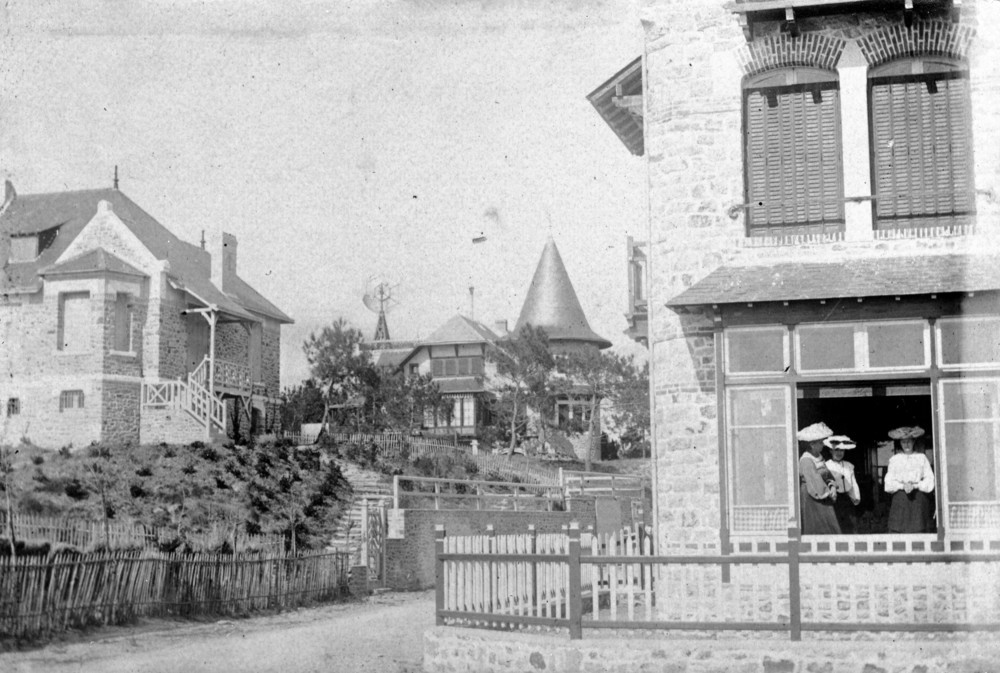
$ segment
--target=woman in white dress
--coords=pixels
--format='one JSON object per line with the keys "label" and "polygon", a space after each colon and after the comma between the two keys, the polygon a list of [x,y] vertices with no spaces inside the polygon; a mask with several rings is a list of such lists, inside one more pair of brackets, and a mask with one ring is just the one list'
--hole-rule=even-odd
{"label": "woman in white dress", "polygon": [[890,458],[884,482],[885,491],[892,495],[889,514],[888,533],[921,533],[932,532],[931,502],[928,494],[933,492],[935,484],[934,473],[925,453],[914,451],[915,439],[924,435],[924,430],[918,426],[896,428],[889,433],[889,437],[896,441],[901,450]]}
{"label": "woman in white dress", "polygon": [[855,476],[854,465],[850,462],[844,460],[845,452],[856,447],[856,443],[846,436],[842,435],[834,435],[824,440],[824,444],[831,452],[831,459],[827,460],[825,464],[835,481],[835,485],[838,495],[834,505],[835,514],[843,534],[852,534],[856,532],[856,522],[855,509],[860,501],[860,489]]}

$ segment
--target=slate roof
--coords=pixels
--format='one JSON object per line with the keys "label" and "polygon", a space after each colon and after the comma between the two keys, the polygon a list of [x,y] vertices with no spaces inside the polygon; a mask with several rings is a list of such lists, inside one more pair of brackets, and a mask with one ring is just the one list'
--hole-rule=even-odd
{"label": "slate roof", "polygon": [[611,342],[596,334],[590,327],[553,239],[549,238],[546,244],[533,277],[518,319],[513,330],[515,334],[526,324],[544,328],[551,341],[579,341],[595,343],[599,348],[611,347]]}
{"label": "slate roof", "polygon": [[423,340],[421,345],[432,345],[492,342],[497,340],[498,336],[491,330],[482,324],[460,314],[456,314],[443,325],[430,334],[427,338]]}
{"label": "slate roof", "polygon": [[18,195],[0,215],[0,233],[14,235],[29,235],[57,229],[51,243],[34,261],[6,264],[0,277],[0,292],[36,290],[40,287],[39,271],[53,265],[96,213],[98,204],[102,200],[109,202],[114,212],[157,259],[169,261],[169,276],[175,284],[191,292],[203,301],[218,305],[221,310],[242,319],[257,320],[247,310],[253,311],[286,323],[293,322],[289,317],[241,279],[237,278],[228,295],[211,283],[211,259],[209,253],[198,246],[182,241],[118,189],[101,189]]}
{"label": "slate roof", "polygon": [[683,292],[667,302],[667,306],[683,306],[733,303],[912,295],[938,293],[1000,290],[1000,255],[934,255],[860,258],[833,262],[790,262],[756,266],[722,266]]}
{"label": "slate roof", "polygon": [[143,277],[148,277],[146,274],[103,248],[98,248],[77,255],[60,263],[40,269],[38,273],[41,276],[87,274],[101,272],[108,272]]}

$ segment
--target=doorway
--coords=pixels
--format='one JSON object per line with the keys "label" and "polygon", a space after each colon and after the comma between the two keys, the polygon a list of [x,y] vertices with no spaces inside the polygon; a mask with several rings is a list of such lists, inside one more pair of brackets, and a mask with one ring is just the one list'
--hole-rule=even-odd
{"label": "doorway", "polygon": [[[857,509],[857,534],[883,534],[888,532],[889,495],[884,490],[885,471],[895,448],[887,433],[896,427],[918,425],[927,432],[917,450],[923,450],[937,476],[937,469],[934,458],[933,415],[929,379],[854,383],[830,383],[800,384],[797,388],[798,424],[800,428],[822,421],[838,435],[847,435],[857,444],[856,448],[846,452],[845,460],[853,463],[862,499]],[[931,509],[936,512],[935,493],[931,493]],[[830,459],[829,451],[824,448],[824,458]]]}

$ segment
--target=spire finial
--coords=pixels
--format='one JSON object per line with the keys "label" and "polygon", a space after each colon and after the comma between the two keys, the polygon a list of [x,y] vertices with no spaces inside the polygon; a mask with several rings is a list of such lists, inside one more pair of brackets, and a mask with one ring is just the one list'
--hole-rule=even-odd
{"label": "spire finial", "polygon": [[118,165],[114,165],[113,189],[117,191],[119,188]]}

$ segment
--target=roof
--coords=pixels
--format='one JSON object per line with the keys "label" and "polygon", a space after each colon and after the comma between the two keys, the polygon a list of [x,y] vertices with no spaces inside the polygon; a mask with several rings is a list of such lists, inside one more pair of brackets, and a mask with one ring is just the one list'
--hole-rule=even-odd
{"label": "roof", "polygon": [[379,352],[375,364],[375,368],[394,370],[405,360],[411,351],[395,350],[385,350]]}
{"label": "roof", "polygon": [[643,96],[642,58],[638,57],[592,92],[587,97],[598,112],[632,154],[639,156],[644,154],[643,118],[619,103],[615,98],[629,96]]}
{"label": "roof", "polygon": [[143,277],[148,277],[146,274],[103,248],[98,248],[80,254],[62,262],[40,269],[37,273],[42,276],[61,275],[88,274],[102,272],[108,272]]}
{"label": "roof", "polygon": [[498,336],[491,330],[482,324],[460,314],[456,314],[443,325],[430,334],[420,345],[435,345],[492,342],[497,340]]}
{"label": "roof", "polygon": [[722,266],[668,302],[666,306],[679,306],[884,296],[896,296],[938,293],[1000,290],[1000,257],[993,255],[953,255],[935,255],[861,258],[832,262],[788,262],[757,266]]}
{"label": "roof", "polygon": [[440,392],[446,394],[474,393],[485,392],[486,388],[484,381],[479,377],[469,377],[439,378],[435,377],[433,382],[437,385]]}
{"label": "roof", "polygon": [[516,335],[525,324],[543,328],[551,341],[578,341],[595,343],[599,348],[611,347],[611,342],[596,334],[590,327],[553,239],[549,238],[546,244],[533,277],[518,319],[513,330]]}
{"label": "roof", "polygon": [[136,236],[156,259],[169,261],[169,279],[204,302],[216,305],[223,311],[244,320],[257,320],[248,310],[271,317],[281,322],[293,321],[237,275],[230,295],[225,294],[211,282],[211,256],[206,250],[181,240],[118,189],[101,189],[18,195],[0,215],[0,232],[12,235],[27,235],[56,230],[52,243],[31,262],[7,263],[0,279],[0,291],[38,289],[39,270],[50,268],[97,212],[99,202],[107,201],[116,215]]}

